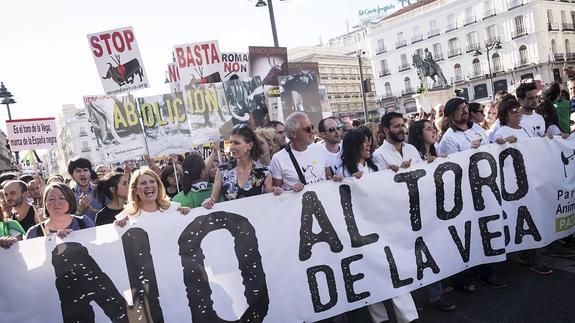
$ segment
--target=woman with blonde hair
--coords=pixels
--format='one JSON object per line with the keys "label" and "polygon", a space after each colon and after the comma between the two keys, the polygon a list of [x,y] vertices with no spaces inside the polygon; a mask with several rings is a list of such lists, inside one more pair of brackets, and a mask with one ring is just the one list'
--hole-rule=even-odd
{"label": "woman with blonde hair", "polygon": [[[261,142],[260,146],[262,149],[262,156],[259,161],[262,162],[262,157],[264,156],[269,156],[270,162],[273,155],[281,149],[274,140],[275,133],[275,129],[271,128],[256,128],[255,132],[258,138]],[[269,154],[266,152],[269,151]]]}
{"label": "woman with blonde hair", "polygon": [[190,212],[190,208],[184,207],[180,207],[179,203],[170,202],[160,178],[156,172],[149,168],[142,168],[133,173],[130,181],[127,204],[122,212],[116,216],[116,224],[122,227],[126,224],[128,219],[138,216],[171,210],[177,210],[184,215]]}

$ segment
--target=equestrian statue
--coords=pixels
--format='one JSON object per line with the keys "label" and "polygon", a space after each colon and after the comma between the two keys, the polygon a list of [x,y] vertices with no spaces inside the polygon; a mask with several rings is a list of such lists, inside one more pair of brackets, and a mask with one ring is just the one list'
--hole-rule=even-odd
{"label": "equestrian statue", "polygon": [[416,52],[412,57],[413,64],[418,70],[418,74],[422,83],[425,84],[424,79],[429,76],[433,81],[433,88],[441,86],[441,87],[445,87],[448,85],[445,77],[443,74],[441,69],[437,63],[433,59],[431,52],[425,47],[423,60]]}

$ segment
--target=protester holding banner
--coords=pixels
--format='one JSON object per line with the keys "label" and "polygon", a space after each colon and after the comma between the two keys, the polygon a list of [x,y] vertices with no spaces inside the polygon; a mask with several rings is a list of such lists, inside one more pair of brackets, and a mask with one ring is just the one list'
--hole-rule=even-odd
{"label": "protester holding banner", "polygon": [[[408,139],[409,143],[415,147],[418,151],[422,160],[425,160],[429,162],[433,162],[438,156],[435,146],[437,139],[437,131],[432,122],[424,119],[425,120],[419,120],[415,122],[410,126],[409,131],[410,134]],[[447,155],[441,155],[441,157],[445,157]]]}
{"label": "protester holding banner", "polygon": [[[338,175],[345,177],[352,177],[361,178],[364,173],[370,173],[378,171],[378,169],[371,155],[371,149],[370,136],[360,128],[351,131],[344,137],[342,145],[341,162],[341,166],[338,170]],[[366,126],[365,129],[369,130]]]}
{"label": "protester holding banner", "polygon": [[181,172],[177,163],[175,159],[172,162],[165,166],[162,170],[160,177],[163,184],[166,190],[166,194],[169,198],[173,198],[175,196],[179,193],[178,189],[180,184]]}
{"label": "protester holding banner", "polygon": [[[545,122],[542,116],[535,112],[538,102],[538,97],[537,95],[539,90],[534,82],[528,82],[526,83],[521,83],[516,90],[517,101],[519,102],[522,109],[521,127],[528,132],[529,137],[540,137],[546,134]],[[560,90],[557,85],[557,95],[559,95]]]}
{"label": "protester holding banner", "polygon": [[272,180],[268,168],[260,163],[258,161],[262,153],[256,134],[245,124],[239,124],[233,128],[230,138],[231,146],[230,151],[233,158],[229,163],[225,163],[220,165],[216,174],[214,185],[211,197],[208,198],[201,204],[210,210],[221,197],[226,201],[272,192],[278,196],[281,192],[281,188],[277,187],[272,187]]}
{"label": "protester holding banner", "polygon": [[94,223],[89,216],[75,216],[77,209],[77,205],[76,198],[73,192],[68,186],[63,183],[54,183],[47,186],[44,192],[45,212],[46,220],[30,228],[26,234],[26,239],[30,239],[46,235],[50,233],[56,233],[58,237],[63,238],[73,231],[93,227]]}
{"label": "protester holding banner", "polygon": [[385,134],[385,139],[383,143],[374,153],[374,159],[379,170],[391,169],[396,172],[401,168],[409,168],[412,163],[416,163],[422,161],[419,153],[415,147],[409,144],[404,142],[407,131],[404,118],[402,114],[395,112],[390,112],[381,117],[381,127]]}
{"label": "protester holding banner", "polygon": [[521,126],[522,114],[522,109],[520,103],[515,100],[510,99],[502,102],[499,107],[498,118],[500,122],[501,126],[494,135],[495,143],[502,144],[506,142],[515,143],[518,139],[521,140],[531,138],[531,133]]}
{"label": "protester holding banner", "polygon": [[116,215],[123,211],[128,194],[129,182],[129,176],[115,172],[106,174],[99,182],[96,191],[96,195],[99,201],[105,206],[96,214],[95,221],[96,226],[113,223]]}
{"label": "protester holding banner", "polygon": [[184,215],[189,214],[190,208],[186,207],[181,207],[178,203],[170,202],[165,192],[165,188],[161,183],[159,176],[152,170],[148,168],[137,169],[132,175],[128,195],[128,202],[123,212],[117,215],[115,223],[121,227],[125,226],[129,218],[144,215],[150,215],[169,210],[177,210]]}
{"label": "protester holding banner", "polygon": [[[172,201],[180,203],[184,207],[194,208],[201,206],[202,202],[211,196],[212,192],[212,184],[208,183],[209,171],[207,164],[203,159],[201,155],[197,153],[190,153],[184,160],[182,165],[183,169],[182,182],[182,191],[172,198]],[[218,154],[214,149],[208,160],[213,159]]]}
{"label": "protester holding banner", "polygon": [[332,174],[337,174],[342,165],[341,164],[341,157],[342,151],[341,146],[341,127],[337,118],[333,117],[329,117],[321,120],[318,124],[318,130],[320,135],[323,140],[322,146],[326,149],[326,158],[328,161],[328,166],[330,167]]}
{"label": "protester holding banner", "polygon": [[482,127],[469,121],[469,113],[467,100],[458,96],[447,101],[444,112],[445,116],[449,121],[449,128],[447,129],[442,137],[437,150],[441,153],[450,154],[472,148],[477,148],[482,145],[490,143],[485,131]]}
{"label": "protester holding banner", "polygon": [[10,219],[10,215],[8,211],[8,206],[5,201],[4,194],[2,190],[0,190],[0,247],[5,248],[9,248],[13,244],[22,239],[22,237],[25,233],[25,232],[21,225],[16,220]]}

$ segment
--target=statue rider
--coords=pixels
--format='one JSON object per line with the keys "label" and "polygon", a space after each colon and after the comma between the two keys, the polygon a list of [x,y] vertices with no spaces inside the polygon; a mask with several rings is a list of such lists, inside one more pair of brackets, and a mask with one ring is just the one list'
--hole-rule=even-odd
{"label": "statue rider", "polygon": [[427,49],[429,48],[425,48],[424,51],[424,59],[423,59],[427,64],[426,69],[427,67],[427,75],[431,75],[431,69],[434,65],[435,67],[435,62],[433,59],[432,53]]}

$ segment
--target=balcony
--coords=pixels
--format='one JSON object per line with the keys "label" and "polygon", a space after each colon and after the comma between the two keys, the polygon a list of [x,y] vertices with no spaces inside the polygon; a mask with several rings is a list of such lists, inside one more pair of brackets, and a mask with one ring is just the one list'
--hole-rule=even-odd
{"label": "balcony", "polygon": [[411,69],[411,66],[407,64],[403,64],[400,66],[398,66],[398,71],[401,72],[406,71]]}
{"label": "balcony", "polygon": [[457,49],[455,49],[448,51],[448,58],[450,58],[461,55],[461,51],[458,47]]}
{"label": "balcony", "polygon": [[486,39],[486,45],[489,47],[493,45],[494,44],[499,42],[500,44],[500,38],[497,36],[494,37]]}
{"label": "balcony", "polygon": [[384,46],[384,48],[378,48],[376,52],[376,55],[379,55],[387,52],[387,50]]}
{"label": "balcony", "polygon": [[88,136],[87,132],[83,131],[80,131],[79,133],[79,137],[83,137]]}
{"label": "balcony", "polygon": [[554,61],[564,61],[565,59],[565,57],[563,53],[553,53],[554,59]]}
{"label": "balcony", "polygon": [[512,31],[512,39],[515,39],[528,35],[527,31],[524,29],[520,29],[522,30],[518,30]]}
{"label": "balcony", "polygon": [[484,76],[484,75],[481,69],[478,70],[474,69],[470,76],[470,80],[479,78]]}
{"label": "balcony", "polygon": [[379,72],[379,77],[384,77],[390,75],[391,75],[390,71],[386,69]]}
{"label": "balcony", "polygon": [[414,35],[411,39],[411,43],[414,44],[414,43],[421,42],[423,39],[423,35],[419,34],[420,35]]}
{"label": "balcony", "polygon": [[568,61],[574,61],[575,59],[575,53],[566,53],[565,55],[565,59]]}
{"label": "balcony", "polygon": [[465,18],[463,27],[476,23],[477,21],[477,20],[475,16],[471,17],[469,17]]}
{"label": "balcony", "polygon": [[407,44],[405,40],[401,40],[395,43],[396,50],[397,49],[407,46]]}
{"label": "balcony", "polygon": [[493,17],[497,14],[495,9],[490,9],[492,10],[487,10],[483,12],[483,16],[482,20],[485,20],[491,17]]}
{"label": "balcony", "polygon": [[548,31],[559,31],[559,24],[557,23],[553,23],[549,22],[547,23],[548,29]]}
{"label": "balcony", "polygon": [[493,73],[501,72],[505,72],[504,71],[503,67],[501,63],[493,63],[492,70]]}
{"label": "balcony", "polygon": [[402,89],[401,93],[403,95],[401,96],[411,95],[409,94],[414,94],[415,92],[415,90],[413,88],[409,87],[408,88]]}
{"label": "balcony", "polygon": [[524,5],[524,1],[522,0],[512,0],[507,2],[508,11],[510,11],[514,9],[518,8]]}
{"label": "balcony", "polygon": [[444,60],[444,57],[442,53],[435,53],[433,56],[434,61],[440,61]]}
{"label": "balcony", "polygon": [[81,150],[82,153],[90,152],[91,151],[90,147],[82,147]]}
{"label": "balcony", "polygon": [[389,92],[385,92],[385,94],[379,98],[381,99],[379,100],[384,100],[389,99],[394,97],[393,93],[390,90]]}
{"label": "balcony", "polygon": [[573,23],[562,23],[562,31],[575,31],[575,28]]}
{"label": "balcony", "polygon": [[447,33],[454,30],[458,29],[458,27],[457,23],[453,23],[448,25],[447,24],[446,30],[445,32]]}
{"label": "balcony", "polygon": [[428,38],[430,38],[440,35],[440,30],[438,29],[433,29],[428,32]]}
{"label": "balcony", "polygon": [[466,53],[468,53],[476,51],[478,48],[479,50],[479,44],[477,43],[471,43],[473,44],[468,44],[466,47]]}
{"label": "balcony", "polygon": [[454,82],[455,83],[464,82],[465,80],[463,76],[461,75],[456,74],[453,80]]}

